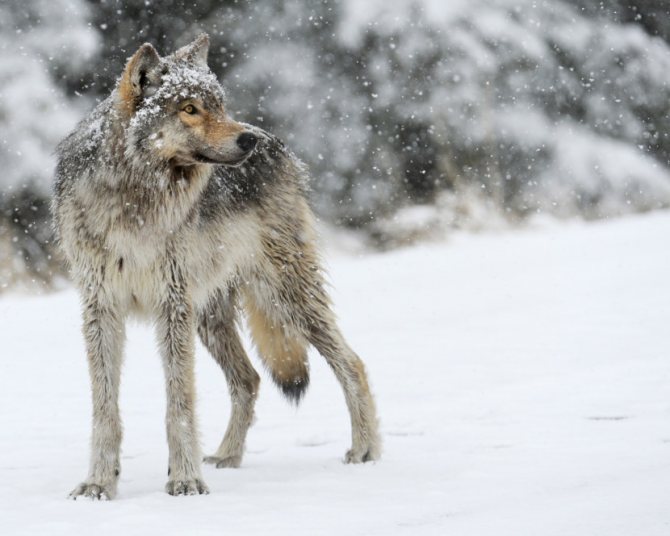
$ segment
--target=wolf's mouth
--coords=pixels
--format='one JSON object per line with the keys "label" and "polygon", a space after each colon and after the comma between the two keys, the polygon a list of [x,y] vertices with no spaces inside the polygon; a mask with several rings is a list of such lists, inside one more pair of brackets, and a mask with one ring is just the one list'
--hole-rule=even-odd
{"label": "wolf's mouth", "polygon": [[201,153],[196,153],[192,156],[196,161],[201,163],[218,164],[224,164],[225,162],[221,160],[217,160],[205,155]]}
{"label": "wolf's mouth", "polygon": [[222,160],[214,159],[208,156],[201,153],[197,153],[192,156],[197,162],[235,167],[243,163],[248,157],[252,153],[250,152],[237,159],[233,160]]}

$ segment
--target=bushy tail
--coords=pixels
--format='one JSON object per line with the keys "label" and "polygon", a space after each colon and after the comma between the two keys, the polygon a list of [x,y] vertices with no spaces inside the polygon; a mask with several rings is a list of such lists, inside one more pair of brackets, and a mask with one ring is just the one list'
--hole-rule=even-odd
{"label": "bushy tail", "polygon": [[309,384],[309,371],[307,355],[307,342],[300,334],[287,333],[287,328],[271,318],[250,299],[245,299],[245,305],[250,331],[261,358],[276,384],[290,401],[298,404]]}

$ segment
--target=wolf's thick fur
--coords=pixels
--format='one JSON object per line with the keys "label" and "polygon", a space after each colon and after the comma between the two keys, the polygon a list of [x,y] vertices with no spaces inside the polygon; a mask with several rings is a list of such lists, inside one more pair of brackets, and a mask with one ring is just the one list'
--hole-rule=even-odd
{"label": "wolf's thick fur", "polygon": [[284,394],[297,403],[308,384],[307,346],[311,344],[325,357],[343,388],[351,419],[353,443],[344,460],[350,463],[377,459],[381,451],[375,409],[362,362],[341,336],[329,306],[315,244],[312,215],[305,198],[305,169],[278,139],[262,130],[230,120],[224,109],[223,91],[206,64],[208,41],[205,35],[164,59],[147,43],[130,59],[113,93],[59,145],[54,207],[56,233],[82,298],[84,334],[92,384],[93,412],[92,448],[89,477],[72,492],[72,497],[112,498],[116,492],[122,429],[119,415],[118,396],[126,317],[133,312],[155,320],[167,387],[167,432],[169,448],[169,479],[166,489],[170,494],[192,494],[208,492],[202,479],[194,403],[193,361],[196,332],[225,374],[232,401],[231,418],[218,451],[204,460],[222,468],[239,466],[260,380],[243,348],[235,328],[239,309],[246,311],[252,335],[262,359]]}

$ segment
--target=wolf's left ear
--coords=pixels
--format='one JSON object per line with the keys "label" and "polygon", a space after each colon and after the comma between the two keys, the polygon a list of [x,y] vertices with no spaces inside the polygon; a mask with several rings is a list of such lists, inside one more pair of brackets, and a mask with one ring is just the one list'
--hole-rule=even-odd
{"label": "wolf's left ear", "polygon": [[207,60],[210,42],[208,34],[202,33],[191,43],[179,49],[175,52],[175,58],[178,60],[190,62],[202,67],[207,67]]}
{"label": "wolf's left ear", "polygon": [[119,95],[122,106],[129,116],[134,112],[137,105],[143,96],[146,96],[151,90],[153,70],[160,64],[160,57],[154,47],[150,43],[145,43],[138,50],[128,61],[120,80],[119,85]]}

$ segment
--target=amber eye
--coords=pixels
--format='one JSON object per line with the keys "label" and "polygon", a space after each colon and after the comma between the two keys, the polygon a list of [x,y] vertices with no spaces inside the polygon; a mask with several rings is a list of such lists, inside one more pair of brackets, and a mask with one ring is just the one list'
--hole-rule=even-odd
{"label": "amber eye", "polygon": [[188,114],[195,114],[197,111],[195,107],[193,105],[189,104],[183,108],[183,111]]}

